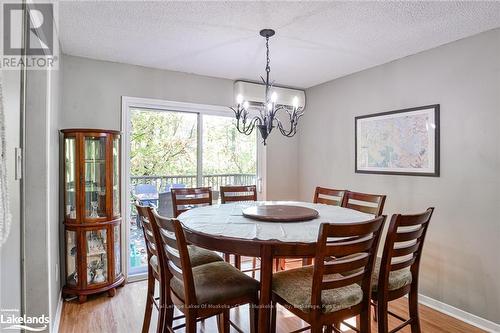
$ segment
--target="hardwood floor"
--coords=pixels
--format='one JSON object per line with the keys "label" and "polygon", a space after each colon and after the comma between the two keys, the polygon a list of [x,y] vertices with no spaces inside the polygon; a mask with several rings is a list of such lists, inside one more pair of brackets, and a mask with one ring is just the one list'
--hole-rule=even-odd
{"label": "hardwood floor", "polygon": [[[64,302],[59,333],[78,333],[91,332],[120,333],[124,332],[131,333],[140,332],[142,325],[146,291],[146,281],[126,284],[123,288],[118,288],[116,295],[112,299],[105,294],[89,297],[87,303],[79,304],[75,301]],[[456,333],[474,333],[483,331],[458,320],[424,306],[420,306],[422,332],[437,333],[451,332]],[[286,310],[278,307],[278,325],[277,332],[288,332],[306,326],[303,322]],[[248,310],[245,306],[238,309],[232,309],[231,320],[237,324],[243,331],[248,331]],[[215,318],[210,318],[203,323],[199,323],[198,331],[209,333],[217,332]],[[392,303],[391,310],[400,315],[406,316],[407,310],[406,299],[401,299]],[[150,331],[155,333],[156,325],[155,310]],[[391,318],[390,328],[397,326],[398,322]],[[410,328],[406,328],[400,332],[410,332]],[[376,333],[376,326],[374,322],[372,331]],[[237,332],[233,328],[230,332]],[[182,328],[177,332],[183,332]],[[345,327],[347,332],[351,332]]]}

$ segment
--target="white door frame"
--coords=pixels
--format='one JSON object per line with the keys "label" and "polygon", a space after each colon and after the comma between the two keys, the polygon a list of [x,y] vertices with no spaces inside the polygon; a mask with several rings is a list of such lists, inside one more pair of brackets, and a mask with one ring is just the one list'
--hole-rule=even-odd
{"label": "white door frame", "polygon": [[[144,274],[128,277],[129,264],[128,260],[129,238],[129,233],[128,218],[130,215],[130,190],[130,178],[129,174],[130,166],[130,108],[150,109],[158,111],[188,112],[203,115],[224,116],[229,117],[233,116],[233,112],[226,106],[209,105],[203,104],[180,102],[166,100],[134,97],[122,96],[121,119],[121,166],[122,184],[121,209],[123,225],[122,230],[122,239],[126,239],[122,247],[122,265],[124,273],[128,281],[133,281],[145,278]],[[257,176],[258,200],[266,200],[266,147],[257,141]],[[202,142],[201,138],[202,132],[202,123],[198,117],[198,159],[197,173],[199,177],[201,169],[201,164]]]}

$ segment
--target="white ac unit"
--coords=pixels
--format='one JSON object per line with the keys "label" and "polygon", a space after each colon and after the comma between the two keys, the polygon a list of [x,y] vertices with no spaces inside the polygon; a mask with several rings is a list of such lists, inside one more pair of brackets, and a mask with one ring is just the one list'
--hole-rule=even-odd
{"label": "white ac unit", "polygon": [[[234,86],[234,94],[235,102],[237,96],[241,94],[246,102],[247,100],[250,104],[259,103],[265,103],[265,85],[261,84],[248,82],[244,81],[235,81]],[[305,91],[301,90],[286,88],[279,87],[273,86],[271,91],[276,92],[277,96],[277,104],[292,106],[294,97],[297,97],[298,101],[298,107],[305,108]]]}

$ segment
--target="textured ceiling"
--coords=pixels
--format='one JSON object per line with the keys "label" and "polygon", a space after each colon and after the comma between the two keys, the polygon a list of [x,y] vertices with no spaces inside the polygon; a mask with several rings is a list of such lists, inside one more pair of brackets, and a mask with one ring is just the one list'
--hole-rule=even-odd
{"label": "textured ceiling", "polygon": [[280,84],[306,88],[339,77],[428,49],[500,26],[500,2],[305,2],[228,2],[59,2],[59,26],[62,49],[66,54],[225,78],[256,80],[264,73],[265,59],[264,39],[257,34],[261,28],[274,28],[278,34],[271,39],[271,77]]}

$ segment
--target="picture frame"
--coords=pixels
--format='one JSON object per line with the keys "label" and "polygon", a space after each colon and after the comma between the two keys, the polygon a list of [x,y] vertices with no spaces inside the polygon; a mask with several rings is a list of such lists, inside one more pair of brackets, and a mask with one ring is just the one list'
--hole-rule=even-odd
{"label": "picture frame", "polygon": [[355,117],[355,173],[417,176],[439,177],[440,173],[440,104],[429,105]]}

